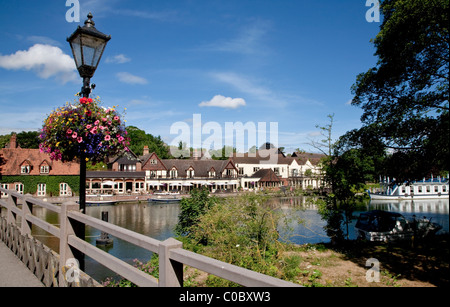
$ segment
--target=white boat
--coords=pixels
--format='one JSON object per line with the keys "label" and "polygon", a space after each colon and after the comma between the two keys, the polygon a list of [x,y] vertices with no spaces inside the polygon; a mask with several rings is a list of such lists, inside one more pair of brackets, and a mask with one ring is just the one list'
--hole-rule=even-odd
{"label": "white boat", "polygon": [[392,182],[388,179],[383,181],[380,183],[381,191],[377,193],[372,193],[368,191],[372,200],[417,200],[440,199],[448,199],[449,195],[449,179],[440,177],[436,178],[430,178],[432,179],[410,182],[399,183],[394,180]]}
{"label": "white boat", "polygon": [[172,193],[168,192],[166,193],[162,192],[164,193],[154,193],[151,198],[148,199],[149,202],[162,203],[168,203],[177,202],[181,201],[181,194],[179,193]]}
{"label": "white boat", "polygon": [[370,241],[387,242],[402,240],[407,240],[413,238],[424,238],[436,234],[442,227],[441,225],[431,222],[431,220],[424,217],[420,219],[414,218],[411,220],[406,220],[404,216],[399,213],[377,210],[361,213],[355,226],[355,230],[357,231],[357,238]]}

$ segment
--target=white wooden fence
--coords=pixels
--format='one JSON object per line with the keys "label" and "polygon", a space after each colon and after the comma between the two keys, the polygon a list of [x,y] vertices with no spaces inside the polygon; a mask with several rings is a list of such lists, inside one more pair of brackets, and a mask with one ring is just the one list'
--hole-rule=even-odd
{"label": "white wooden fence", "polygon": [[[100,286],[97,282],[82,272],[78,279],[67,278],[67,273],[72,268],[66,265],[73,257],[72,248],[76,249],[135,284],[142,287],[181,287],[183,283],[183,264],[248,287],[298,287],[298,285],[229,264],[182,249],[182,243],[172,238],[163,242],[80,213],[79,205],[73,202],[65,203],[60,206],[47,203],[29,196],[25,196],[13,191],[0,188],[0,192],[7,194],[9,198],[0,200],[0,207],[6,208],[6,217],[0,218],[0,240],[4,241],[43,283],[49,287]],[[159,280],[141,271],[129,264],[113,256],[85,241],[75,236],[73,224],[77,222],[82,223],[121,239],[152,252],[159,254]],[[32,224],[60,239],[59,256],[31,236]],[[40,219],[33,215],[33,206],[38,206],[59,214],[60,220],[60,228]]]}

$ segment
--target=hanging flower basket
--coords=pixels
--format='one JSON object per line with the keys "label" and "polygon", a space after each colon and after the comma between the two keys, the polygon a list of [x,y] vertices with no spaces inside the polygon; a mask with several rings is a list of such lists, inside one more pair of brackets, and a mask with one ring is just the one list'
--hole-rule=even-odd
{"label": "hanging flower basket", "polygon": [[117,112],[115,107],[111,108],[105,108],[101,106],[99,98],[94,99],[88,98],[81,98],[77,103],[73,104],[68,103],[66,106],[59,108],[52,112],[45,121],[40,136],[41,143],[40,148],[41,151],[49,154],[52,160],[67,162],[84,159],[93,163],[104,162],[109,157],[117,154],[124,150],[128,150],[129,140],[124,122]]}

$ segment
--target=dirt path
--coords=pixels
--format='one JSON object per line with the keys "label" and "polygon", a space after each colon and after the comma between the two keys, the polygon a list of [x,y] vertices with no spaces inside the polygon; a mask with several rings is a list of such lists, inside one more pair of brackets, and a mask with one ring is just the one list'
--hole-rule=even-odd
{"label": "dirt path", "polygon": [[[449,251],[449,243],[448,236],[443,236],[418,245],[413,248],[410,243],[400,244],[381,244],[359,243],[352,242],[343,248],[337,249],[324,245],[319,245],[307,247],[303,246],[288,252],[301,257],[299,281],[303,284],[317,286],[335,286],[340,287],[347,286],[370,287],[427,287],[450,286]],[[369,278],[375,278],[373,263],[366,267],[368,259],[376,259],[379,264],[379,282],[368,282],[366,278],[369,270]]]}
{"label": "dirt path", "polygon": [[[377,244],[352,242],[339,249],[324,244],[297,246],[293,246],[282,254],[281,258],[296,258],[298,263],[296,274],[290,280],[306,286],[321,287],[443,287],[450,285],[449,252],[449,235],[440,237],[412,248],[410,243],[406,244]],[[199,287],[206,286],[206,281],[208,274],[192,269],[187,269],[186,276],[191,282],[190,286]],[[376,259],[379,263],[379,280],[375,282],[368,282],[367,275],[369,270],[369,277],[376,278],[374,270],[371,266],[365,267],[368,259]]]}

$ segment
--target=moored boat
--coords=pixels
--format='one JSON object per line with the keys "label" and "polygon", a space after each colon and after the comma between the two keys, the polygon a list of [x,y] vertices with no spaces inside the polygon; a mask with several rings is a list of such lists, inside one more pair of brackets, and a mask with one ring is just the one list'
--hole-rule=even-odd
{"label": "moored boat", "polygon": [[380,182],[381,191],[374,193],[368,191],[371,199],[374,200],[417,200],[440,199],[444,199],[449,197],[449,179],[447,175],[447,178],[432,178],[427,180],[425,179],[418,181],[398,183],[396,180],[390,181],[389,178]]}
{"label": "moored boat", "polygon": [[370,241],[377,241],[386,242],[412,239],[413,237],[418,238],[428,237],[437,233],[442,227],[441,225],[431,222],[431,220],[425,217],[418,219],[414,216],[412,220],[407,220],[404,216],[399,213],[379,210],[374,210],[367,212],[361,213],[355,226],[358,239],[364,239]]}
{"label": "moored boat", "polygon": [[158,203],[169,203],[178,202],[182,200],[180,193],[154,193],[148,200],[149,202]]}

